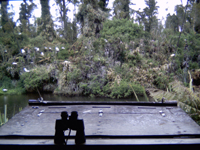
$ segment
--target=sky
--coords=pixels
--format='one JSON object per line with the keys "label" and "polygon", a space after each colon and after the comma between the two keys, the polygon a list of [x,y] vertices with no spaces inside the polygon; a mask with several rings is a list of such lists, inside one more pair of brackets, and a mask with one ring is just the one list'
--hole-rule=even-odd
{"label": "sky", "polygon": [[[174,7],[177,5],[182,4],[185,6],[187,2],[187,0],[157,0],[157,6],[159,6],[158,10],[158,14],[157,16],[162,22],[164,25],[165,19],[166,17],[169,12],[172,16],[174,12]],[[20,0],[11,0],[13,1],[9,1],[10,6],[12,3],[13,7],[14,12],[15,10],[14,20],[15,22],[19,18],[20,6],[20,4],[24,1]],[[134,9],[134,10],[138,10],[142,11],[146,6],[144,0],[131,0],[131,2],[135,4],[130,7]],[[53,18],[54,21],[56,18],[57,13],[56,11],[57,7],[55,4],[55,0],[50,0],[50,4],[49,2],[50,7],[50,11]],[[37,9],[34,10],[33,15],[33,16],[38,17],[42,16],[41,15],[41,9],[40,0],[34,0],[34,2],[37,6]],[[73,8],[74,8],[72,4],[70,4],[69,7],[71,10],[68,14],[69,17],[72,22],[73,14]],[[109,0],[108,8],[112,8],[113,6],[113,1],[115,0]],[[33,18],[32,17],[31,22],[33,22]],[[75,10],[78,11],[78,9]]]}

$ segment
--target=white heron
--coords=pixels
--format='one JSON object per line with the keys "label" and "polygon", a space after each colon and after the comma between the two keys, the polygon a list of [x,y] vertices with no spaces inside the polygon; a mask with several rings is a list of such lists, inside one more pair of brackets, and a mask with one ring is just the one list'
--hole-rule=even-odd
{"label": "white heron", "polygon": [[25,50],[23,49],[21,49],[21,53],[24,54],[25,52]]}
{"label": "white heron", "polygon": [[57,48],[56,46],[55,49],[58,53],[59,49],[58,46]]}
{"label": "white heron", "polygon": [[41,52],[41,56],[44,56],[44,54],[45,53]]}
{"label": "white heron", "polygon": [[3,92],[7,92],[9,90],[5,89],[2,89]]}
{"label": "white heron", "polygon": [[39,51],[39,48],[37,47],[34,48],[36,49],[34,50]]}
{"label": "white heron", "polygon": [[25,67],[24,70],[26,72],[30,72],[30,70],[27,70]]}
{"label": "white heron", "polygon": [[176,54],[171,54],[170,57],[174,57],[175,55]]}

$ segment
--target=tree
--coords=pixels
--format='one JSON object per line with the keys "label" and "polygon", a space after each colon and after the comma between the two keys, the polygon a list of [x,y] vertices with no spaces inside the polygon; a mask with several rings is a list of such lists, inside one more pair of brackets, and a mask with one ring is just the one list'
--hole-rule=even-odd
{"label": "tree", "polygon": [[73,16],[72,29],[73,30],[72,33],[72,41],[75,41],[77,38],[77,25],[76,12],[76,5],[80,2],[77,0],[72,0],[73,6],[74,4]]}
{"label": "tree", "polygon": [[185,12],[184,11],[185,7],[181,5],[176,5],[175,7],[176,17],[177,15],[179,29],[181,29],[181,27],[183,23],[184,21],[185,23],[185,19],[184,16]]}
{"label": "tree", "polygon": [[109,9],[106,8],[108,4],[109,0],[99,0],[98,4],[100,8],[104,11],[108,11]]}
{"label": "tree", "polygon": [[172,16],[169,14],[167,14],[166,22],[165,23],[165,27],[169,29],[171,29],[175,32],[174,33],[179,31],[178,21],[178,17],[174,14]]}
{"label": "tree", "polygon": [[7,12],[8,1],[3,1],[1,4],[1,16],[2,14],[1,19],[1,26],[3,27],[8,21],[8,10]]}
{"label": "tree", "polygon": [[12,32],[15,25],[12,20],[12,17],[13,13],[8,13],[8,1],[2,1],[1,4],[1,22],[2,30],[5,32]]}
{"label": "tree", "polygon": [[195,10],[195,27],[194,28],[197,33],[200,33],[200,16],[199,18],[200,14],[200,0],[198,0],[196,1]]}
{"label": "tree", "polygon": [[81,27],[81,33],[85,36],[94,36],[99,37],[100,30],[103,28],[102,24],[108,16],[108,12],[103,11],[100,7],[98,3],[98,1],[90,0],[83,0],[81,5],[79,5],[79,10],[77,16],[77,21],[80,23]]}
{"label": "tree", "polygon": [[52,42],[53,40],[56,36],[54,29],[53,20],[51,18],[49,7],[49,0],[40,0],[42,14],[41,19],[42,17],[41,25],[40,23],[41,27],[40,32],[42,32],[42,35],[46,36],[46,37],[49,42]]}
{"label": "tree", "polygon": [[143,28],[142,26],[135,23],[135,24],[131,21],[127,19],[118,19],[114,18],[113,20],[108,20],[104,22],[103,27],[104,27],[101,32],[101,37],[105,40],[109,42],[110,48],[113,52],[113,57],[114,61],[118,61],[117,60],[121,62],[121,66],[125,59],[125,55],[126,51],[125,47],[125,43],[128,43],[142,37],[144,34]]}
{"label": "tree", "polygon": [[154,0],[145,0],[145,4],[148,6],[143,10],[144,12],[146,17],[145,17],[143,21],[144,21],[145,29],[145,31],[149,32],[154,28],[157,26],[158,20],[156,16],[157,12],[158,14],[158,8],[160,7],[156,6],[157,2]]}
{"label": "tree", "polygon": [[114,10],[114,12],[115,18],[120,19],[124,18],[125,19],[129,19],[130,17],[129,12],[130,14],[130,7],[129,9],[130,1],[131,0],[115,0],[113,4]]}
{"label": "tree", "polygon": [[68,21],[67,12],[69,11],[68,6],[71,1],[72,0],[56,0],[56,3],[59,7],[59,12],[60,16],[59,19],[62,24],[64,38],[67,39],[67,27]]}
{"label": "tree", "polygon": [[30,32],[30,22],[29,20],[32,15],[32,12],[36,6],[33,2],[34,1],[30,0],[28,1],[32,3],[29,5],[28,4],[26,0],[23,0],[23,3],[21,3],[20,14],[19,12],[19,17],[18,21],[19,19],[21,23],[20,29],[21,27],[21,32]]}

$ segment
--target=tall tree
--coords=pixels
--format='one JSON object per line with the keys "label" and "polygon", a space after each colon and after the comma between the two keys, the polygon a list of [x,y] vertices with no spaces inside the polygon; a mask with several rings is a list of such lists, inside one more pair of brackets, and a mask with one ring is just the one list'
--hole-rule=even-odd
{"label": "tall tree", "polygon": [[98,4],[100,8],[104,11],[108,11],[109,9],[106,8],[109,2],[109,0],[99,0]]}
{"label": "tall tree", "polygon": [[68,6],[71,1],[72,0],[56,0],[56,3],[59,7],[59,12],[60,16],[59,18],[61,19],[59,19],[62,24],[64,38],[67,39],[67,28],[68,20],[67,13],[69,10]]}
{"label": "tall tree", "polygon": [[176,5],[175,7],[176,17],[177,15],[179,29],[181,29],[182,23],[185,22],[185,18],[184,17],[185,13],[184,9],[186,8],[182,5]]}
{"label": "tall tree", "polygon": [[76,12],[76,5],[80,3],[79,0],[72,0],[72,4],[74,5],[73,14],[72,31],[73,29],[72,34],[72,42],[76,40],[77,38],[77,25]]}
{"label": "tall tree", "polygon": [[130,17],[129,12],[130,14],[130,7],[129,9],[130,1],[131,0],[115,0],[113,4],[114,10],[114,12],[113,12],[115,16],[115,18],[120,19],[124,18],[125,19],[129,19]]}
{"label": "tall tree", "polygon": [[200,14],[200,0],[196,0],[195,11],[196,18],[195,16],[196,20],[195,18],[195,27],[194,28],[197,33],[200,33],[200,16],[199,18]]}
{"label": "tall tree", "polygon": [[5,26],[8,21],[8,8],[7,10],[8,5],[8,1],[2,1],[1,6],[1,16],[2,14],[1,19],[1,25],[3,30],[5,31]]}
{"label": "tall tree", "polygon": [[79,10],[77,16],[77,21],[80,23],[81,27],[81,33],[85,36],[94,36],[98,37],[101,29],[102,29],[102,23],[108,16],[108,12],[102,10],[99,5],[99,1],[89,0],[81,0],[82,4],[80,5],[79,6]]}
{"label": "tall tree", "polygon": [[165,23],[165,27],[169,29],[173,29],[174,32],[178,32],[179,31],[178,18],[174,13],[173,15],[167,14],[166,22]]}
{"label": "tall tree", "polygon": [[156,6],[157,2],[154,0],[145,0],[145,4],[147,5],[146,9],[145,7],[144,10],[143,10],[146,16],[144,19],[145,31],[149,32],[156,26],[158,25],[156,24],[154,24],[158,22],[158,20],[156,16],[157,12],[158,14],[158,8],[160,7]]}
{"label": "tall tree", "polygon": [[1,16],[2,14],[1,19],[1,24],[2,26],[5,25],[5,24],[8,20],[8,12],[7,11],[8,1],[3,1],[1,4]]}
{"label": "tall tree", "polygon": [[42,13],[42,17],[41,15],[42,20],[41,24],[42,26],[41,30],[43,35],[46,36],[47,40],[50,42],[54,41],[53,40],[56,36],[55,32],[53,27],[54,27],[52,18],[51,17],[49,4],[49,0],[40,0],[41,7]]}
{"label": "tall tree", "polygon": [[19,16],[19,19],[22,25],[21,26],[21,32],[25,32],[29,31],[30,33],[30,22],[29,20],[32,15],[32,13],[34,9],[36,6],[33,2],[33,0],[29,0],[29,1],[31,4],[29,5],[26,0],[23,0],[23,4],[22,2],[21,5]]}

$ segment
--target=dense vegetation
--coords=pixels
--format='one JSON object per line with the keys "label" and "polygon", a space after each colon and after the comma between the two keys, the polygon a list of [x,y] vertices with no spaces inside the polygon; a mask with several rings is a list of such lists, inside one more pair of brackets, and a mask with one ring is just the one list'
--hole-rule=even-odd
{"label": "dense vegetation", "polygon": [[[134,97],[138,95],[146,95],[145,89],[150,88],[157,88],[166,91],[174,92],[170,84],[173,80],[180,80],[187,88],[190,85],[192,93],[187,97],[187,101],[195,101],[195,105],[184,102],[189,106],[194,108],[198,121],[200,102],[198,96],[192,89],[198,92],[200,83],[200,17],[200,4],[198,0],[188,0],[186,6],[180,5],[176,5],[175,10],[176,14],[166,16],[166,21],[164,26],[155,15],[159,12],[156,0],[145,0],[146,8],[140,11],[132,10],[130,0],[115,0],[113,4],[113,15],[112,19],[108,19],[110,15],[110,11],[107,7],[109,0],[99,0],[95,1],[91,0],[55,0],[59,13],[57,19],[61,24],[60,28],[56,26],[52,18],[49,8],[49,0],[40,0],[42,14],[41,18],[35,18],[33,25],[29,20],[32,16],[32,13],[36,6],[32,0],[28,2],[24,0],[21,4],[19,18],[19,26],[12,18],[14,14],[9,12],[9,5],[7,1],[1,2],[0,57],[0,88],[1,86],[0,94],[18,94],[26,92],[43,91],[52,92],[56,94],[62,94],[67,96],[82,95],[94,97],[104,97],[117,98]],[[70,2],[74,5],[74,17],[72,23],[67,16]],[[79,4],[77,14],[75,14],[76,5]],[[9,89],[4,93],[2,89]],[[136,18],[132,18],[133,14]]]}

